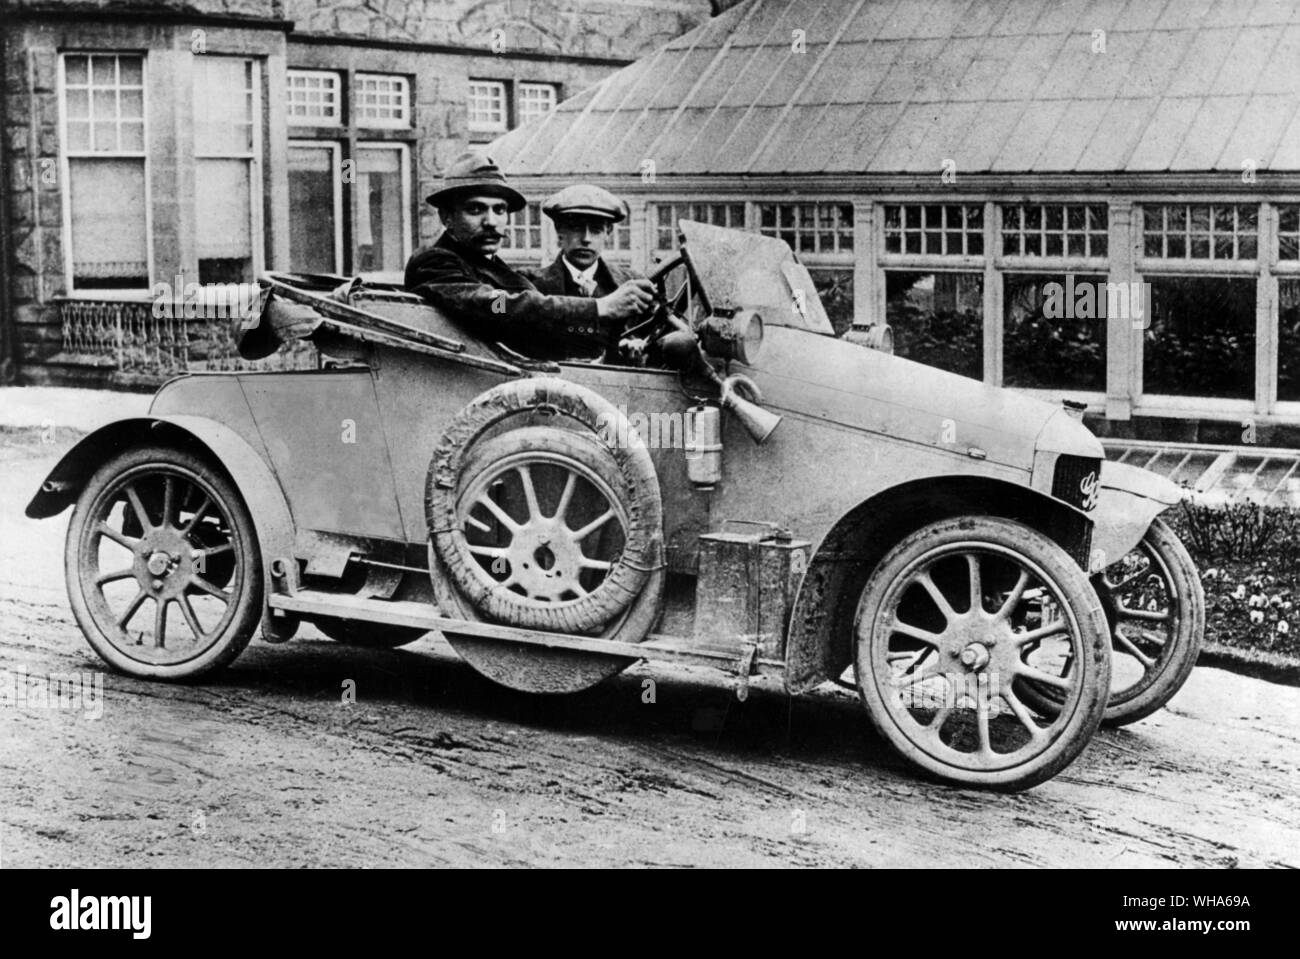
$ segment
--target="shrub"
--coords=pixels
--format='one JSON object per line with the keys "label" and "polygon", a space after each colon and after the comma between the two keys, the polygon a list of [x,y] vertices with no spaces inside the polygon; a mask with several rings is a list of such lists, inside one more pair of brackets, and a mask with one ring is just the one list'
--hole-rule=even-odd
{"label": "shrub", "polygon": [[1300,514],[1286,508],[1262,506],[1253,502],[1245,501],[1225,505],[1200,503],[1185,500],[1182,504],[1188,538],[1193,551],[1203,558],[1258,560],[1273,541],[1278,541],[1288,553],[1295,550],[1297,534],[1300,530]]}

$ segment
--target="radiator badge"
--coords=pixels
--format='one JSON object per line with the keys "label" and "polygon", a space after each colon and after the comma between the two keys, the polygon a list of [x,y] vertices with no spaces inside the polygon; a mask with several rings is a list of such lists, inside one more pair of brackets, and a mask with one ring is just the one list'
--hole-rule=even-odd
{"label": "radiator badge", "polygon": [[1096,507],[1099,495],[1099,479],[1096,471],[1090,471],[1080,481],[1080,492],[1082,496],[1081,509],[1085,511],[1091,511]]}

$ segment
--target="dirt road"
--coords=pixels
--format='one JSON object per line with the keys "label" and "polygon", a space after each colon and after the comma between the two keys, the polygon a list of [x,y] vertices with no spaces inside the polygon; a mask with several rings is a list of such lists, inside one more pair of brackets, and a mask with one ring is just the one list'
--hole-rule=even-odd
{"label": "dirt road", "polygon": [[[1300,866],[1300,690],[1200,668],[1169,709],[1123,731],[1101,731],[1083,757],[1057,778],[1027,793],[1009,796],[934,785],[911,772],[871,730],[857,699],[838,689],[793,703],[775,685],[760,686],[740,705],[719,673],[640,666],[593,690],[567,698],[533,698],[498,689],[473,673],[435,635],[397,652],[346,648],[308,629],[284,647],[255,641],[233,668],[201,686],[152,685],[104,671],[102,713],[0,705],[0,866],[774,865],[853,866]],[[33,675],[102,670],[68,613],[60,567],[66,515],[38,523],[24,519],[21,508],[70,438],[0,432],[0,671]],[[355,683],[355,704],[343,703],[347,682]]]}

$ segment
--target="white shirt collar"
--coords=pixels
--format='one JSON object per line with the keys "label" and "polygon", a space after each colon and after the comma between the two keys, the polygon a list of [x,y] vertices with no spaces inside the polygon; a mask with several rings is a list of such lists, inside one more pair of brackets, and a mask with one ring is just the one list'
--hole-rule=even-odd
{"label": "white shirt collar", "polygon": [[581,286],[584,284],[594,286],[596,282],[595,275],[599,262],[599,258],[593,262],[592,266],[585,270],[579,270],[565,257],[561,254],[561,260],[574,280]]}

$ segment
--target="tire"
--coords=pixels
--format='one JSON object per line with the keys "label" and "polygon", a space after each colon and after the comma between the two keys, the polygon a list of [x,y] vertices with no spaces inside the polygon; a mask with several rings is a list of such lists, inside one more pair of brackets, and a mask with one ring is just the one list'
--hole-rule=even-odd
{"label": "tire", "polygon": [[72,612],[92,648],[111,666],[130,675],[148,679],[189,680],[230,664],[247,645],[263,613],[264,579],[254,525],[242,498],[223,472],[188,451],[149,445],[118,454],[97,470],[80,494],[70,521],[65,550],[65,572]]}
{"label": "tire", "polygon": [[[495,623],[637,643],[648,635],[660,612],[665,578],[661,498],[653,462],[641,442],[619,443],[619,437],[636,436],[619,410],[590,389],[553,377],[508,382],[484,393],[457,415],[435,450],[426,485],[426,516],[430,531],[430,567],[435,598],[446,615],[470,621]],[[628,657],[551,649],[479,639],[452,631],[446,639],[482,675],[508,688],[535,693],[570,693],[593,686],[635,662]]]}
{"label": "tire", "polygon": [[[1185,683],[1197,661],[1204,639],[1206,617],[1204,593],[1196,565],[1175,533],[1160,519],[1155,519],[1136,548],[1092,579],[1111,629],[1112,681],[1102,725],[1118,727],[1142,720],[1166,705]],[[1059,709],[1059,702],[1049,689],[1031,687],[1025,701],[1047,716]]]}
{"label": "tire", "polygon": [[[600,495],[608,497],[622,523],[631,509],[626,504],[627,494],[601,443],[594,436],[550,427],[525,427],[479,443],[464,462],[457,515],[473,515],[465,505],[476,500],[479,492],[493,485],[494,479],[526,467],[530,475],[538,478],[543,470],[566,468],[595,481],[586,492],[594,502]],[[453,634],[446,637],[459,654],[485,677],[510,688],[531,693],[569,693],[588,688],[624,670],[632,659],[480,640]],[[604,609],[606,620],[599,629],[584,632],[624,642],[641,642],[657,618],[664,580],[661,555],[655,554],[651,576],[629,606],[611,605]],[[474,621],[491,621],[484,610],[457,588],[441,555],[433,554],[435,595],[441,608],[455,616]],[[474,575],[506,582],[512,577],[513,568],[504,557],[483,555]],[[527,494],[503,482],[504,490],[498,494],[507,513],[527,508]],[[553,481],[534,493],[544,514],[551,506],[558,507],[563,493]],[[626,546],[616,535],[611,543],[602,544],[614,552]],[[483,531],[475,529],[466,539],[474,549]],[[585,513],[599,512],[600,506],[587,505]],[[526,553],[518,558],[522,564],[532,558]],[[493,532],[509,537],[498,525]],[[504,564],[494,573],[494,560]]]}
{"label": "tire", "polygon": [[423,637],[427,631],[417,628],[330,617],[320,617],[312,621],[314,626],[331,639],[346,645],[375,649],[393,649],[408,645]]}
{"label": "tire", "polygon": [[[859,692],[875,727],[907,760],[930,774],[950,782],[1008,790],[1026,789],[1055,775],[1081,753],[1101,721],[1110,677],[1109,634],[1101,605],[1085,574],[1058,545],[1027,525],[998,517],[976,516],[938,521],[907,536],[886,555],[863,586],[855,619],[855,665]],[[1028,678],[1064,687],[1063,708],[1053,717],[1037,718],[1025,706],[1022,693]],[[1021,652],[1030,644],[1036,648],[1033,657]]]}
{"label": "tire", "polygon": [[[434,550],[458,591],[489,620],[526,628],[572,633],[598,629],[629,608],[645,586],[662,553],[662,502],[653,463],[643,444],[617,441],[636,432],[616,428],[624,424],[621,412],[588,388],[557,379],[536,378],[506,383],[484,393],[455,417],[436,449],[426,482],[426,516]],[[586,525],[576,531],[568,526],[568,515],[546,515],[532,481],[533,464],[544,464],[577,476],[583,489],[596,489],[612,508],[605,515],[585,517]],[[602,570],[586,565],[581,541],[614,519],[618,519],[620,541]],[[491,484],[510,482],[525,503],[526,515],[511,515],[487,493]],[[493,437],[488,432],[512,417],[527,425],[541,411],[557,425],[507,429]],[[558,493],[551,506],[563,514],[570,501]],[[503,539],[492,531],[508,527],[512,535]],[[492,474],[496,460],[511,461]],[[474,530],[490,537],[476,540]]]}

